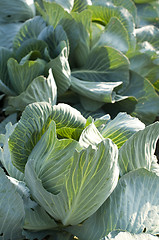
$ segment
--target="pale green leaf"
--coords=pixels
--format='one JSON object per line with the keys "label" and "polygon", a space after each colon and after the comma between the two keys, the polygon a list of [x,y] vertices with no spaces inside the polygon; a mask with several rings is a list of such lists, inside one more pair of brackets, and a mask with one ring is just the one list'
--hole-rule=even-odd
{"label": "pale green leaf", "polygon": [[154,25],[159,26],[158,15],[159,17],[159,3],[158,1],[146,0],[137,0],[138,2],[142,2],[144,4],[136,4],[137,10],[138,19],[138,23],[137,26],[140,27],[148,25]]}
{"label": "pale green leaf", "polygon": [[3,147],[4,148],[0,149],[1,155],[1,159],[0,159],[3,166],[9,175],[10,176],[20,181],[23,181],[24,179],[24,174],[17,169],[13,164],[11,160],[10,152],[8,144],[9,137],[10,137],[14,130],[16,125],[11,125],[13,124],[9,123],[6,126],[6,132],[4,136],[4,142]]}
{"label": "pale green leaf", "polygon": [[43,73],[44,69],[44,65],[43,61],[39,60],[33,61],[28,61],[26,62],[22,65],[18,64],[18,63],[15,59],[11,58],[10,58],[7,63],[10,80],[10,84],[11,84],[13,89],[17,94],[18,95],[25,91],[29,85],[33,80],[35,78]]}
{"label": "pale green leaf", "polygon": [[5,93],[0,97],[2,98],[6,95],[11,95],[12,96],[16,95],[14,91],[13,91],[0,80],[0,86],[1,92]]}
{"label": "pale green leaf", "polygon": [[24,224],[23,228],[26,230],[40,231],[46,230],[53,229],[57,227],[57,225],[53,219],[48,215],[42,207],[41,207],[35,202],[31,200],[30,192],[25,183],[24,182],[20,182],[18,181],[14,178],[9,177],[9,179],[16,187],[17,192],[19,193],[23,200],[25,209],[25,215]]}
{"label": "pale green leaf", "polygon": [[46,67],[47,69],[51,68],[54,76],[57,87],[57,91],[58,95],[62,95],[63,94],[67,91],[71,84],[71,77],[70,79],[71,72],[70,67],[68,61],[68,56],[67,47],[64,47],[59,55],[54,59],[49,62]]}
{"label": "pale green leaf", "polygon": [[64,104],[59,104],[54,106],[53,105],[53,110],[52,119],[55,121],[57,130],[57,134],[59,138],[72,138],[78,140],[81,133],[85,126],[86,122],[86,120],[79,111],[74,108],[73,108],[68,105]]}
{"label": "pale green leaf", "polygon": [[128,85],[129,79],[129,62],[127,58],[120,52],[113,48],[104,46],[106,47],[100,46],[102,47],[97,47],[92,50],[88,56],[88,58],[86,64],[81,68],[83,69],[78,69],[71,72],[72,76],[84,81],[95,82],[123,82],[123,88],[124,88]]}
{"label": "pale green leaf", "polygon": [[36,39],[42,30],[45,28],[46,24],[42,17],[38,16],[37,16],[33,18],[28,20],[24,23],[15,37],[13,44],[14,51],[15,50],[16,50],[20,47],[22,43],[29,39],[33,38]]}
{"label": "pale green leaf", "polygon": [[119,87],[122,83],[123,82],[102,82],[96,81],[98,82],[85,81],[79,80],[79,79],[72,76],[71,77],[71,89],[78,94],[91,99],[98,102],[113,103],[115,102],[115,97],[116,93],[115,92],[115,88]]}
{"label": "pale green leaf", "polygon": [[137,12],[136,5],[135,5],[133,0],[109,0],[116,6],[121,7],[121,6],[127,9],[132,16],[133,16],[135,23],[137,23]]}
{"label": "pale green leaf", "polygon": [[29,85],[24,92],[23,91],[20,95],[13,97],[8,97],[8,105],[6,108],[6,112],[23,111],[27,105],[36,102],[47,102],[51,104],[51,105],[55,105],[56,104],[57,96],[57,89],[55,81],[51,70],[49,70],[49,76],[46,78],[42,76],[40,76],[34,79]]}
{"label": "pale green leaf", "polygon": [[[9,58],[13,57],[13,55],[12,51],[8,50],[7,48],[1,47],[0,48],[0,80],[9,88],[11,87],[9,79],[8,71],[7,66],[7,62]],[[3,91],[2,87],[1,89],[0,87],[1,91]]]}
{"label": "pale green leaf", "polygon": [[32,150],[40,139],[42,135],[46,132],[50,124],[51,120],[55,121],[57,129],[57,132],[61,138],[73,138],[74,136],[78,139],[81,133],[85,126],[86,120],[80,113],[80,112],[66,104],[60,104],[53,106],[46,102],[40,103],[34,103],[27,106],[23,112],[20,120],[9,140],[9,145],[11,153],[12,160],[14,164],[19,170],[24,171],[25,165]]}
{"label": "pale green leaf", "polygon": [[22,116],[9,140],[9,145],[11,153],[11,156],[14,163],[19,170],[23,170],[29,155],[34,147],[48,127],[49,124],[51,120],[52,106],[48,103],[34,103],[29,105],[25,108],[25,109],[22,114]]}
{"label": "pale green leaf", "polygon": [[126,141],[119,151],[119,158],[120,174],[123,175],[128,172],[139,168],[145,168],[149,170],[151,170],[151,165],[154,159],[154,155],[159,134],[159,123],[157,122],[148,126],[144,129],[137,132],[130,138]]}
{"label": "pale green leaf", "polygon": [[[118,180],[118,174],[119,172],[117,163],[118,151],[116,146],[109,139],[105,140],[98,145],[96,150],[90,146],[80,152],[77,151],[67,143],[67,145],[63,143],[71,140],[61,140],[56,143],[55,132],[51,124],[48,130],[38,143],[30,155],[25,171],[26,181],[31,190],[31,192],[35,199],[44,207],[47,212],[57,220],[62,221],[63,225],[74,225],[80,223],[94,213],[108,197],[114,189]],[[63,187],[61,186],[59,190],[53,189],[58,186],[59,182],[63,177]],[[50,167],[50,161],[52,165],[54,165],[54,160],[58,165],[51,170]],[[62,174],[58,174],[58,181],[53,178],[59,170]],[[69,150],[69,145],[74,151]],[[62,159],[58,160],[58,159],[62,155]],[[53,155],[52,159],[49,158]],[[55,151],[52,151],[53,147]],[[60,193],[56,192],[60,190]],[[61,146],[58,147],[59,143]],[[38,152],[39,158],[37,155]],[[65,178],[66,173],[67,177]]]}
{"label": "pale green leaf", "polygon": [[6,130],[5,129],[6,124],[10,122],[13,124],[15,124],[17,121],[17,114],[15,113],[13,114],[12,114],[8,116],[2,121],[0,123],[0,134],[5,134]]}
{"label": "pale green leaf", "polygon": [[101,129],[100,128],[100,132],[104,139],[105,138],[110,138],[118,147],[119,148],[135,133],[145,128],[145,126],[139,119],[131,117],[131,116],[125,113],[119,113],[114,119],[110,121]]}
{"label": "pale green leaf", "polygon": [[143,27],[142,27],[135,30],[136,36],[138,42],[142,42],[146,41],[150,43],[151,43],[151,44],[154,48],[159,49],[158,44],[159,46],[159,29],[156,27],[152,25],[148,25]]}
{"label": "pale green leaf", "polygon": [[88,55],[90,51],[90,45],[91,19],[91,11],[87,10],[85,10],[80,13],[75,13],[74,11],[71,15],[73,16],[73,18],[75,21],[77,36],[76,46],[74,50],[72,56],[70,52],[70,56],[71,66],[76,67],[82,67],[85,63],[87,59]]}
{"label": "pale green leaf", "polygon": [[34,1],[32,0],[11,0],[13,1],[5,0],[1,0],[0,5],[0,23],[8,23],[19,22],[23,22],[35,16],[35,10]]}
{"label": "pale green leaf", "polygon": [[13,45],[13,41],[16,35],[20,29],[23,25],[23,23],[19,22],[17,23],[11,23],[5,24],[7,23],[1,23],[0,26],[0,46],[3,47],[10,49],[12,49]]}
{"label": "pale green leaf", "polygon": [[106,26],[104,31],[100,36],[99,40],[97,42],[94,47],[99,46],[104,46],[104,45],[108,46],[113,47],[118,50],[123,52],[127,52],[129,48],[129,45],[128,34],[124,26],[118,18],[114,17],[112,17],[109,22]]}
{"label": "pale green leaf", "polygon": [[[156,50],[152,45],[151,43],[147,41],[142,41],[144,42],[138,42],[136,46],[136,50],[140,52],[141,53],[145,53],[151,57],[155,57],[156,59]],[[137,51],[135,51],[131,53],[133,53],[135,56],[136,52]],[[153,58],[152,59],[153,61]]]}
{"label": "pale green leaf", "polygon": [[43,8],[41,8],[39,4],[36,5],[37,9],[42,16],[45,21],[46,21],[48,25],[52,25],[55,28],[59,22],[64,16],[66,13],[62,6],[61,6],[54,2],[49,2],[43,1]]}
{"label": "pale green leaf", "polygon": [[103,237],[107,236],[110,232],[116,230],[127,231],[133,234],[139,234],[144,232],[142,231],[146,231],[146,233],[154,234],[154,235],[159,233],[159,191],[158,186],[159,182],[159,178],[156,174],[149,171],[145,169],[138,169],[127,174],[120,178],[117,186],[113,192],[110,196],[98,210],[98,211],[89,218],[82,224],[77,226],[70,227],[69,231],[77,236],[81,240],[98,240]]}
{"label": "pale green leaf", "polygon": [[61,19],[60,23],[63,27],[67,35],[69,40],[70,52],[69,57],[69,61],[71,68],[75,68],[83,66],[85,64],[87,56],[90,50],[90,40],[91,20],[91,13],[89,10],[85,10],[80,13],[76,13],[74,12],[70,15],[67,14],[63,19]]}
{"label": "pale green leaf", "polygon": [[53,219],[49,216],[43,208],[38,205],[33,208],[31,208],[27,209],[25,215],[24,228],[25,230],[40,231],[56,228],[57,226],[57,225]]}
{"label": "pale green leaf", "polygon": [[46,42],[48,46],[49,52],[49,54],[51,58],[55,58],[61,53],[62,49],[60,48],[61,44],[61,42],[65,42],[67,46],[67,50],[69,54],[69,45],[67,36],[61,25],[57,25],[57,26],[54,30],[53,26],[49,26],[44,28],[41,32],[38,37],[39,40],[42,40]]}
{"label": "pale green leaf", "polygon": [[100,37],[104,31],[105,29],[106,28],[102,25],[98,23],[94,22],[92,22],[91,33],[90,43],[90,47],[93,48],[93,47],[100,38]]}
{"label": "pale green leaf", "polygon": [[128,56],[130,63],[130,68],[131,70],[136,72],[142,76],[142,77],[146,77],[150,72],[153,66],[154,66],[153,62],[151,58],[151,56],[150,56],[146,53],[135,51],[131,53]]}
{"label": "pale green leaf", "polygon": [[98,130],[101,131],[104,127],[110,120],[110,116],[111,115],[107,114],[105,115],[104,115],[100,117],[96,117],[94,123]]}
{"label": "pale green leaf", "polygon": [[0,169],[0,200],[1,198],[0,210],[1,214],[0,215],[0,233],[1,239],[6,240],[11,239],[13,240],[22,239],[22,231],[25,213],[24,208],[23,201],[21,197],[17,191],[16,188],[10,181],[6,176],[1,168]]}
{"label": "pale green leaf", "polygon": [[47,2],[53,2],[57,3],[57,4],[62,6],[66,11],[70,12],[72,10],[74,2],[74,0],[66,0],[68,1],[64,0],[47,0]]}
{"label": "pale green leaf", "polygon": [[98,5],[98,2],[97,5],[89,6],[88,7],[92,12],[92,21],[95,22],[99,23],[105,26],[107,25],[112,17],[114,17],[118,18],[121,23],[122,23],[128,34],[129,46],[129,48],[134,49],[136,41],[134,32],[135,26],[133,17],[126,8],[124,8],[121,6],[116,6],[109,2],[105,2],[104,4]]}
{"label": "pale green leaf", "polygon": [[152,236],[154,235],[144,233],[136,234],[132,234],[128,232],[122,232],[116,231],[118,232],[114,232],[110,233],[107,237],[100,239],[103,240],[158,240],[158,237],[156,236]]}
{"label": "pale green leaf", "polygon": [[154,158],[152,158],[150,171],[154,172],[158,177],[159,175],[159,167],[158,160],[154,154]]}
{"label": "pale green leaf", "polygon": [[139,118],[140,120],[146,124],[149,124],[153,122],[158,114],[159,110],[159,97],[156,92],[154,88],[150,83],[150,82],[142,77],[136,73],[131,71],[130,78],[130,83],[127,90],[124,93],[124,95],[133,96],[138,100],[138,104],[137,102],[135,109],[132,114],[134,116]]}
{"label": "pale green leaf", "polygon": [[82,147],[88,148],[89,144],[90,146],[91,144],[92,148],[96,148],[100,142],[104,140],[104,139],[96,127],[94,123],[91,123],[89,126],[84,129],[79,139],[79,142]]}
{"label": "pale green leaf", "polygon": [[74,3],[72,11],[75,12],[81,12],[86,9],[88,5],[92,5],[92,4],[91,0],[74,0]]}

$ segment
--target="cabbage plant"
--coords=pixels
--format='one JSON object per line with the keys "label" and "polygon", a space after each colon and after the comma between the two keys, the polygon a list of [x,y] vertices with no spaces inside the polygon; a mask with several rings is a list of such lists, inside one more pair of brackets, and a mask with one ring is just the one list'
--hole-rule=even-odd
{"label": "cabbage plant", "polygon": [[0,171],[1,182],[0,189],[1,200],[0,211],[0,230],[2,239],[42,239],[47,236],[51,239],[75,239],[92,239],[96,240],[105,239],[152,239],[156,239],[159,232],[159,215],[158,211],[159,205],[159,193],[158,189],[159,179],[159,169],[154,152],[159,133],[159,123],[157,122],[146,127],[140,120],[125,113],[120,113],[112,120],[108,114],[96,119],[91,117],[85,118],[80,112],[66,104],[52,105],[46,102],[29,104],[24,111],[20,120],[15,124],[7,123],[6,132],[0,135],[1,149],[0,156],[2,167]]}

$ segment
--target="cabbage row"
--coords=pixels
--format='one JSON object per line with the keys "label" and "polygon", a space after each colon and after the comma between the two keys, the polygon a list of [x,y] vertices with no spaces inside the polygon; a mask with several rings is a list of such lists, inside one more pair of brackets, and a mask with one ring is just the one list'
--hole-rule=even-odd
{"label": "cabbage row", "polygon": [[3,120],[0,124],[0,239],[5,240],[43,239],[54,240],[121,240],[144,240],[158,239],[159,231],[159,167],[155,153],[159,132],[159,122],[155,121],[159,114],[159,2],[142,0],[66,0],[45,1],[41,0],[15,0],[9,1],[0,0],[0,112]]}

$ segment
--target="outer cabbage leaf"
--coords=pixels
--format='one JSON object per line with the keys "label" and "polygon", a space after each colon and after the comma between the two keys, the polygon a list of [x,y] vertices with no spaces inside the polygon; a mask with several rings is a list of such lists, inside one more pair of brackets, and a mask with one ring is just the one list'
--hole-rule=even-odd
{"label": "outer cabbage leaf", "polygon": [[100,46],[102,47],[97,47],[92,50],[88,56],[86,64],[81,68],[83,69],[77,69],[72,71],[72,76],[84,81],[97,82],[123,82],[123,88],[124,88],[128,85],[129,79],[129,62],[127,58],[120,52],[110,47],[106,47]]}
{"label": "outer cabbage leaf", "polygon": [[19,22],[20,23],[11,23],[5,24],[7,23],[1,23],[0,26],[0,46],[3,47],[10,49],[12,49],[13,45],[13,41],[20,28],[22,27],[23,23]]}
{"label": "outer cabbage leaf", "polygon": [[80,13],[72,12],[71,16],[67,14],[63,19],[61,19],[60,23],[63,27],[68,37],[69,41],[70,48],[69,61],[71,68],[75,68],[83,66],[85,64],[90,48],[90,41],[91,21],[91,12],[87,10],[85,10]]}
{"label": "outer cabbage leaf", "polygon": [[17,93],[18,96],[20,94],[27,89],[28,85],[32,82],[34,78],[42,74],[44,70],[44,62],[40,60],[32,61],[28,61],[26,62],[22,65],[18,64],[18,63],[15,59],[11,58],[8,61],[7,66],[8,64],[8,69],[10,80],[10,84],[12,85],[12,89]]}
{"label": "outer cabbage leaf", "polygon": [[158,80],[159,73],[158,66],[159,65],[155,64],[151,56],[146,53],[148,52],[142,52],[136,51],[138,52],[134,52],[129,55],[128,56],[130,63],[130,68],[131,70],[136,72],[142,76],[142,77],[146,77],[151,83],[153,83],[157,80]]}
{"label": "outer cabbage leaf", "polygon": [[13,1],[5,0],[1,0],[0,5],[0,23],[6,23],[23,22],[27,20],[27,19],[32,18],[35,14],[35,10],[34,1],[32,0],[11,0]]}
{"label": "outer cabbage leaf", "polygon": [[99,39],[96,43],[94,47],[99,46],[108,46],[113,47],[118,50],[123,52],[127,52],[129,48],[129,45],[128,34],[124,26],[118,18],[114,17],[112,17],[109,22],[106,26],[103,33],[101,34]]}
{"label": "outer cabbage leaf", "polygon": [[62,6],[58,5],[58,4],[53,2],[43,1],[43,8],[38,4],[36,4],[37,9],[42,16],[45,21],[46,21],[48,25],[52,25],[55,29],[56,27],[59,22],[66,14],[66,13]]}
{"label": "outer cabbage leaf", "polygon": [[14,164],[19,170],[24,171],[25,165],[32,150],[37,143],[48,128],[51,120],[55,121],[58,133],[61,138],[72,138],[74,137],[78,139],[81,133],[85,126],[86,120],[80,113],[80,112],[66,104],[60,104],[53,106],[48,103],[44,102],[45,103],[34,103],[27,106],[23,112],[20,120],[9,140],[9,145],[11,153],[11,157]]}
{"label": "outer cabbage leaf", "polygon": [[154,235],[144,233],[136,234],[132,234],[128,232],[121,232],[118,231],[110,233],[107,237],[100,239],[103,240],[158,240],[158,237],[156,236],[152,236]]}
{"label": "outer cabbage leaf", "polygon": [[135,109],[131,114],[136,117],[137,117],[143,122],[146,124],[149,124],[153,122],[158,114],[159,110],[159,97],[155,91],[154,87],[152,86],[150,82],[142,77],[138,74],[132,71],[131,70],[130,79],[130,83],[128,86],[127,91],[126,89],[123,93],[123,95],[134,96],[138,100],[138,104],[137,102]]}
{"label": "outer cabbage leaf", "polygon": [[2,121],[0,123],[0,134],[5,134],[6,132],[5,128],[8,123],[11,122],[13,124],[15,124],[17,121],[17,114],[15,113],[13,114],[12,114],[8,116]]}
{"label": "outer cabbage leaf", "polygon": [[119,153],[119,158],[120,174],[123,175],[128,172],[139,168],[145,168],[149,170],[151,170],[151,166],[153,161],[154,161],[154,155],[159,134],[159,123],[157,122],[153,124],[148,126],[144,129],[136,133],[124,143],[124,145],[120,148]]}
{"label": "outer cabbage leaf", "polygon": [[119,230],[127,231],[133,234],[139,234],[144,232],[152,234],[158,234],[159,230],[159,191],[158,186],[159,182],[159,178],[156,174],[149,171],[145,169],[138,169],[121,177],[118,182],[118,185],[110,196],[98,210],[98,211],[80,225],[68,228],[70,232],[74,234],[82,240],[88,239],[89,240],[97,240],[104,237],[112,231],[121,229]]}
{"label": "outer cabbage leaf", "polygon": [[107,123],[103,128],[99,130],[103,138],[110,138],[118,147],[119,148],[135,133],[145,128],[145,126],[139,119],[131,117],[131,116],[125,113],[119,113],[115,118]]}
{"label": "outer cabbage leaf", "polygon": [[122,5],[122,7],[127,9],[132,16],[133,16],[135,23],[137,22],[137,11],[136,6],[133,1],[134,0],[108,0],[111,2],[116,6],[121,7]]}
{"label": "outer cabbage leaf", "polygon": [[77,12],[81,12],[86,9],[88,5],[92,5],[92,1],[90,0],[74,0],[74,3],[72,11]]}
{"label": "outer cabbage leaf", "polygon": [[[9,50],[6,48],[1,47],[0,50],[0,78],[2,82],[10,88],[9,82],[10,83],[8,79],[9,78],[7,66],[7,62],[9,58],[13,57],[13,54],[11,50]],[[2,92],[2,88],[0,88],[1,90]]]}
{"label": "outer cabbage leaf", "polygon": [[[130,104],[133,106],[135,106],[137,102],[137,100],[133,97],[125,96],[121,96],[115,93],[117,92],[113,91],[111,95],[108,91],[108,90],[110,91],[112,87],[111,85],[115,85],[115,83],[110,83],[109,85],[107,84],[108,87],[104,86],[104,91],[106,91],[107,95],[107,96],[103,94],[103,89],[95,89],[99,92],[96,95],[95,99],[97,98],[101,98],[101,101],[103,97],[109,101],[111,101],[113,104],[118,103],[122,105],[128,105],[130,109]],[[100,110],[103,105],[103,108],[109,104],[110,104],[109,102],[105,103],[103,101],[99,102],[100,101],[92,100],[91,98],[85,97],[81,95],[80,98],[80,102],[83,107],[86,111],[88,111],[92,112]],[[96,86],[101,84],[99,84],[99,83],[95,83]],[[106,83],[101,83],[102,85],[106,85]],[[95,94],[95,91],[93,94],[91,91],[91,95]],[[90,82],[88,84],[92,86]],[[121,111],[126,111],[126,109],[125,109]],[[106,107],[106,111],[107,113],[107,109]],[[109,96],[110,95],[110,98],[108,98]],[[101,94],[101,95],[99,94],[100,92]],[[92,113],[89,114],[92,115]],[[88,90],[90,91],[89,88]],[[116,84],[118,84],[117,82]],[[89,93],[88,95],[90,95]],[[133,108],[134,110],[134,107]],[[105,115],[105,112],[104,113]]]}
{"label": "outer cabbage leaf", "polygon": [[36,102],[47,102],[51,104],[51,105],[55,105],[56,104],[57,96],[57,89],[55,81],[51,69],[49,72],[49,76],[46,78],[42,76],[40,76],[34,79],[29,85],[24,92],[23,91],[20,95],[13,97],[8,97],[7,101],[7,105],[6,109],[5,109],[7,113],[18,111],[22,112],[28,104],[30,104]]}
{"label": "outer cabbage leaf", "polygon": [[[63,225],[74,225],[80,223],[94,213],[108,197],[114,189],[118,180],[118,168],[117,161],[118,153],[116,145],[109,140],[102,141],[98,146],[96,150],[90,146],[86,149],[79,152],[74,150],[77,144],[74,147],[70,145],[72,140],[61,140],[59,141],[55,139],[55,130],[52,122],[49,128],[33,150],[29,157],[29,160],[26,165],[25,172],[26,181],[31,190],[31,192],[35,199],[44,207],[47,212],[57,220],[62,221]],[[60,183],[63,177],[63,188]],[[54,169],[50,169],[50,163],[53,168]],[[54,164],[55,162],[57,165],[55,168]],[[58,175],[58,181],[56,180]]]}
{"label": "outer cabbage leaf", "polygon": [[26,230],[33,231],[41,231],[53,229],[57,227],[57,225],[53,219],[49,216],[43,208],[38,205],[37,205],[33,208],[28,208],[25,213],[24,227],[22,227]]}
{"label": "outer cabbage leaf", "polygon": [[46,42],[48,46],[49,54],[51,58],[55,58],[60,54],[62,49],[61,48],[62,43],[61,42],[65,41],[65,42],[67,46],[67,50],[69,54],[69,45],[67,36],[61,25],[57,25],[57,26],[54,30],[53,26],[49,26],[44,28],[41,32],[38,37],[38,39],[42,40]]}
{"label": "outer cabbage leaf", "polygon": [[57,4],[62,6],[66,11],[70,12],[72,9],[74,4],[74,0],[66,0],[68,1],[62,0],[47,0],[47,2],[53,2],[57,3]]}
{"label": "outer cabbage leaf", "polygon": [[91,99],[98,102],[109,103],[114,103],[115,101],[115,95],[116,97],[115,89],[121,85],[123,83],[121,82],[98,82],[83,81],[71,76],[71,89],[78,94]]}
{"label": "outer cabbage leaf", "polygon": [[141,0],[143,4],[136,4],[137,8],[138,22],[138,27],[141,27],[146,25],[150,25],[150,24],[159,26],[158,15],[159,15],[159,11],[158,9],[159,5],[158,1],[151,1],[153,0],[147,1],[148,0],[144,1],[143,1]]}
{"label": "outer cabbage leaf", "polygon": [[8,140],[10,136],[13,132],[15,128],[15,125],[13,125],[10,123],[9,122],[6,126],[6,132],[4,136],[4,142],[3,147],[4,148],[0,149],[0,159],[3,166],[9,175],[10,176],[20,181],[23,181],[24,179],[24,174],[17,169],[12,163],[11,159],[10,152],[8,144]]}
{"label": "outer cabbage leaf", "polygon": [[159,176],[159,167],[158,160],[154,154],[154,159],[152,159],[151,165],[151,169],[150,170],[155,173],[156,173],[157,176]]}
{"label": "outer cabbage leaf", "polygon": [[0,95],[0,100],[6,95],[11,95],[12,96],[13,95],[14,97],[15,93],[14,91],[13,91],[0,80],[0,87],[1,91],[5,94]]}
{"label": "outer cabbage leaf", "polygon": [[30,190],[28,188],[25,183],[14,178],[10,177],[9,178],[9,179],[16,188],[17,192],[19,193],[23,200],[25,211],[25,216],[23,228],[28,230],[39,231],[50,229],[53,229],[58,226],[57,225],[53,219],[46,213],[44,209],[39,206],[35,201],[31,200]]}
{"label": "outer cabbage leaf", "polygon": [[1,200],[0,209],[0,233],[1,239],[7,240],[10,239],[14,240],[21,239],[23,238],[22,234],[22,230],[23,226],[25,213],[24,208],[23,201],[21,197],[17,191],[16,187],[12,184],[3,171],[1,167],[0,170],[0,196]]}
{"label": "outer cabbage leaf", "polygon": [[136,48],[135,47],[136,39],[135,41],[134,28],[135,26],[133,17],[126,8],[116,6],[109,2],[102,2],[101,4],[97,3],[97,5],[89,6],[88,7],[92,12],[92,20],[93,22],[97,22],[105,26],[106,25],[107,25],[112,17],[117,17],[121,22],[125,28],[128,34],[129,46],[132,49]]}
{"label": "outer cabbage leaf", "polygon": [[15,50],[16,50],[20,47],[23,42],[29,39],[33,38],[37,38],[40,33],[46,26],[46,24],[42,17],[38,16],[35,17],[26,21],[21,28],[15,37],[13,44],[14,51]]}
{"label": "outer cabbage leaf", "polygon": [[146,41],[150,43],[151,43],[152,46],[157,50],[159,49],[158,45],[159,47],[159,29],[156,27],[152,25],[148,25],[143,27],[142,27],[135,30],[137,40],[139,43],[142,42]]}
{"label": "outer cabbage leaf", "polygon": [[85,63],[88,55],[90,51],[90,44],[91,26],[91,13],[89,10],[85,10],[80,13],[74,13],[74,12],[70,15],[72,15],[74,20],[75,20],[75,24],[77,28],[76,33],[77,31],[77,35],[76,37],[78,38],[76,43],[76,47],[74,50],[72,56],[70,52],[70,56],[71,66],[76,67],[82,67]]}
{"label": "outer cabbage leaf", "polygon": [[52,60],[47,64],[46,69],[52,69],[55,80],[57,87],[57,94],[60,95],[64,94],[69,88],[71,84],[71,80],[70,75],[71,77],[71,72],[70,67],[68,61],[68,54],[67,47],[64,47],[61,52],[56,58]]}
{"label": "outer cabbage leaf", "polygon": [[15,95],[15,93],[12,89],[11,91],[11,85],[9,79],[8,69],[7,66],[7,62],[9,58],[13,57],[13,55],[12,51],[7,49],[8,48],[0,47],[0,91],[6,94],[7,95]]}

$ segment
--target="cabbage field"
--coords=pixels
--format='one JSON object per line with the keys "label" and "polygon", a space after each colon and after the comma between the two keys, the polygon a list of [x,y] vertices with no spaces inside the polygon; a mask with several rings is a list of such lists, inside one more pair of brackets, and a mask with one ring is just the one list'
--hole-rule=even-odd
{"label": "cabbage field", "polygon": [[154,0],[0,0],[0,240],[149,240],[159,240],[159,108],[159,1]]}

